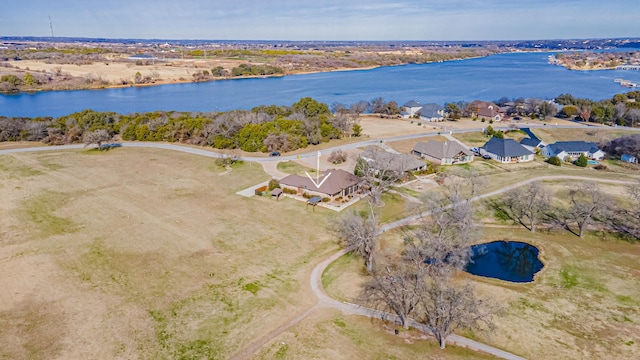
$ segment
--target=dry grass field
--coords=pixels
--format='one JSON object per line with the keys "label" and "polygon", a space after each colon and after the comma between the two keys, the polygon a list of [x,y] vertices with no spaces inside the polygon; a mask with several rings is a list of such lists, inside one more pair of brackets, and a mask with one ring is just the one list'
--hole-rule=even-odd
{"label": "dry grass field", "polygon": [[[235,192],[269,178],[258,164],[235,164],[230,173],[216,166],[212,159],[169,151],[123,148],[105,152],[86,150],[0,155],[0,345],[0,359],[82,359],[86,358],[155,359],[227,359],[312,307],[316,301],[308,285],[309,273],[315,264],[337,250],[336,242],[325,230],[334,212],[321,209],[311,213],[298,201],[239,197]],[[320,308],[261,347],[252,357],[264,359],[331,358],[341,359],[364,358],[481,358],[485,355],[452,347],[443,353],[434,342],[421,340],[422,335],[411,331],[397,336],[385,324]]]}
{"label": "dry grass field", "polygon": [[269,178],[258,165],[240,164],[224,176],[211,159],[172,152],[123,148],[108,152],[83,151],[4,155],[0,157],[0,289],[0,358],[24,359],[121,358],[227,358],[251,342],[312,305],[316,301],[308,292],[308,275],[314,260],[336,250],[335,242],[324,232],[329,212],[308,212],[296,201],[238,197],[235,192]]}

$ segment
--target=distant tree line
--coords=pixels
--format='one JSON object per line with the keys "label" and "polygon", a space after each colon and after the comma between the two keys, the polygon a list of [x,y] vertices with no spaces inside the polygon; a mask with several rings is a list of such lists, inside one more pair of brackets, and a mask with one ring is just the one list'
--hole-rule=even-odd
{"label": "distant tree line", "polygon": [[260,76],[269,75],[284,74],[284,70],[278,67],[270,65],[258,65],[246,64],[242,64],[237,67],[234,67],[231,71],[232,77],[245,76]]}
{"label": "distant tree line", "polygon": [[123,115],[113,112],[101,112],[87,110],[56,118],[46,117],[32,118],[10,117],[0,117],[0,141],[39,141],[55,145],[83,142],[84,137],[93,136],[96,131],[106,132],[110,138],[119,138],[132,141],[158,141],[179,142],[213,147],[221,149],[239,149],[250,152],[279,150],[288,151],[346,136],[359,135],[359,131],[355,117],[342,114],[333,115],[327,105],[310,98],[304,98],[290,106],[260,106],[248,111],[235,111],[216,113],[154,112]]}
{"label": "distant tree line", "polygon": [[562,94],[556,98],[556,102],[564,107],[558,113],[558,117],[573,118],[577,118],[589,122],[593,122],[607,124],[614,124],[633,127],[637,125],[640,119],[640,91],[632,91],[625,94],[616,94],[610,99],[595,101],[588,99],[580,98],[576,98],[570,94]]}

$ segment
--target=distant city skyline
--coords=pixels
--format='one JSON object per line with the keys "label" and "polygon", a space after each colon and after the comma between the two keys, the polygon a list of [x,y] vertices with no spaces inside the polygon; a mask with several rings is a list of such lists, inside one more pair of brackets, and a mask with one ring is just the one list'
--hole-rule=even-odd
{"label": "distant city skyline", "polygon": [[394,1],[372,0],[312,0],[236,0],[232,2],[193,0],[135,0],[86,1],[82,0],[22,0],[18,1],[1,1],[0,10],[0,36],[50,36],[49,16],[52,20],[54,35],[62,37],[219,40],[339,40],[351,41],[364,40],[449,40],[514,40],[592,38],[640,37],[638,0],[543,0],[529,1],[485,0],[414,0]]}

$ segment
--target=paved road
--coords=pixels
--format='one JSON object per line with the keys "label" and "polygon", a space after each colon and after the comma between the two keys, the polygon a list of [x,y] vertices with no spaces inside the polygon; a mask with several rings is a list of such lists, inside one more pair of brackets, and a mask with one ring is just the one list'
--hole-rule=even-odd
{"label": "paved road", "polygon": [[[463,133],[480,131],[486,127],[477,127],[479,128],[441,131],[436,131],[412,134],[386,138],[372,139],[333,147],[322,150],[323,153],[329,153],[335,150],[348,150],[366,146],[389,142],[408,140],[423,137],[436,136],[444,132],[451,133]],[[214,149],[190,147],[173,144],[152,142],[122,142],[123,146],[129,147],[152,148],[179,151],[196,155],[218,158],[228,157],[228,154],[218,153]],[[6,154],[28,152],[53,151],[60,150],[81,149],[85,147],[83,144],[66,145],[26,148],[10,149],[0,150],[0,154]],[[295,160],[299,158],[308,158],[317,156],[317,151],[309,151],[311,152],[301,154],[276,157],[259,157],[245,156],[239,157],[239,160],[257,162],[275,162],[289,160]],[[544,126],[532,124],[528,124],[527,127],[532,128],[584,128],[585,125]],[[491,125],[496,129],[509,129],[509,125],[503,125],[495,123]],[[640,129],[636,129],[624,127],[618,127],[617,129],[633,130],[640,131]],[[594,126],[593,129],[613,129],[609,127],[598,127]]]}

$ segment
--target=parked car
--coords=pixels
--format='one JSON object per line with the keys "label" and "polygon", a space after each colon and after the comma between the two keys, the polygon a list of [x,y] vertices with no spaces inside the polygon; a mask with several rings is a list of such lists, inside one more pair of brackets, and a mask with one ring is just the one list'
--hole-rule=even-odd
{"label": "parked car", "polygon": [[274,151],[270,153],[269,156],[274,157],[281,156],[280,152],[278,151]]}
{"label": "parked car", "polygon": [[491,156],[487,154],[485,154],[481,157],[484,159],[491,159]]}
{"label": "parked car", "polygon": [[477,147],[473,147],[469,149],[474,155],[479,156],[480,154],[479,149]]}

